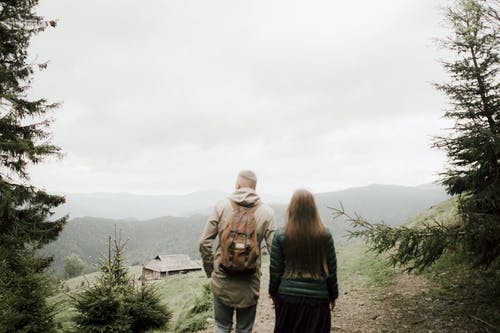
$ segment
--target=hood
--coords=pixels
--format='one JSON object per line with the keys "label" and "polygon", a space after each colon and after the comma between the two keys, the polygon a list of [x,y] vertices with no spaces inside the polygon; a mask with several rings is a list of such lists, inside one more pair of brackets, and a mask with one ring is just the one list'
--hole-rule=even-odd
{"label": "hood", "polygon": [[233,200],[233,201],[242,206],[249,207],[254,206],[260,202],[260,198],[257,193],[253,189],[249,188],[239,188],[241,189],[237,189],[234,193],[229,196],[229,199]]}

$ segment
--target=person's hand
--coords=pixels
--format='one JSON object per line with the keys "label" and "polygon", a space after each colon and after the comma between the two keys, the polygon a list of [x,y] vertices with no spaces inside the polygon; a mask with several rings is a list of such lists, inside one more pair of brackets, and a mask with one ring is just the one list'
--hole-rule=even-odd
{"label": "person's hand", "polygon": [[335,300],[331,301],[330,302],[330,306],[332,313],[334,309],[336,304]]}
{"label": "person's hand", "polygon": [[275,298],[273,296],[269,295],[270,299],[271,297],[272,305],[273,310],[275,307]]}

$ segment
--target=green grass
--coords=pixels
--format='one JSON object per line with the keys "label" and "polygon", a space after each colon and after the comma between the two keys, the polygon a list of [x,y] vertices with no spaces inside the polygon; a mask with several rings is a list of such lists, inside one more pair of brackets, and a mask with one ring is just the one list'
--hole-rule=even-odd
{"label": "green grass", "polygon": [[[471,316],[479,318],[493,325],[500,331],[500,259],[488,269],[471,267],[468,259],[460,253],[445,254],[422,273],[427,278],[434,282],[438,287],[430,291],[433,297],[443,300],[447,305],[444,309],[444,315],[467,317],[474,320]],[[460,223],[460,217],[458,211],[458,198],[452,198],[430,208],[430,209],[409,220],[406,226],[415,227],[434,220],[447,225]]]}
{"label": "green grass", "polygon": [[181,313],[185,308],[192,300],[196,299],[203,288],[203,285],[208,282],[205,273],[200,271],[201,272],[195,272],[184,274],[171,276],[157,282],[154,282],[160,296],[166,303],[173,312],[172,322],[176,322]]}
{"label": "green grass", "polygon": [[459,223],[458,204],[458,198],[451,198],[451,199],[444,201],[433,206],[427,210],[419,214],[414,217],[409,219],[405,224],[405,226],[410,227],[417,227],[423,225],[423,223],[429,223],[435,221],[442,223],[446,225],[450,225]]}
{"label": "green grass", "polygon": [[76,313],[72,305],[70,294],[62,292],[48,299],[49,304],[53,305],[56,311],[55,320],[57,331],[63,333],[72,332],[74,329],[73,318]]}
{"label": "green grass", "polygon": [[381,255],[378,256],[369,250],[367,246],[360,242],[354,242],[338,248],[337,259],[339,285],[345,289],[355,290],[364,289],[378,289],[385,288],[392,283],[395,271],[390,265],[387,259]]}
{"label": "green grass", "polygon": [[440,287],[431,291],[434,297],[447,302],[445,315],[456,316],[462,316],[469,317],[472,321],[472,316],[479,318],[495,326],[500,332],[500,317],[499,313],[500,305],[500,261],[488,269],[472,268],[467,264],[467,260],[460,254],[454,255],[446,255],[442,257],[432,266],[423,272],[424,276],[435,282]]}
{"label": "green grass", "polygon": [[192,332],[206,328],[207,324],[207,319],[213,315],[213,311],[212,292],[209,284],[208,283],[204,285],[200,294],[196,295],[194,299],[187,303],[177,320],[175,324],[175,332],[178,333]]}

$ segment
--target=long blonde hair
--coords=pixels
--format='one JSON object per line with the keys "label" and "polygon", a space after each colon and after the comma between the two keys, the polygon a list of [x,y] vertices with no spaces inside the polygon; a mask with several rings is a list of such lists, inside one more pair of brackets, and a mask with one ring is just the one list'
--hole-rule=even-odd
{"label": "long blonde hair", "polygon": [[312,193],[303,189],[299,189],[293,195],[287,210],[287,221],[285,227],[285,245],[284,249],[285,261],[285,276],[288,278],[321,278],[323,271],[323,263],[326,258],[326,252],[327,232],[325,227],[320,218],[318,210]]}

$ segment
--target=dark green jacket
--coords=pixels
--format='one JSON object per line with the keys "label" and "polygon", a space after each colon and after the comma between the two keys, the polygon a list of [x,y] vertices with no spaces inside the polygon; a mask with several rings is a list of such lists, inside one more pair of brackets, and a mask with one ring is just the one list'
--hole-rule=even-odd
{"label": "dark green jacket", "polygon": [[329,277],[325,274],[324,278],[318,280],[308,279],[288,279],[283,276],[285,271],[286,261],[284,254],[284,249],[286,246],[285,234],[283,229],[279,229],[275,234],[272,244],[270,268],[270,278],[269,293],[273,298],[278,294],[307,297],[321,299],[335,300],[338,296],[338,291],[336,265],[336,257],[333,239],[328,231],[327,258]]}

